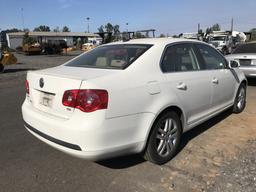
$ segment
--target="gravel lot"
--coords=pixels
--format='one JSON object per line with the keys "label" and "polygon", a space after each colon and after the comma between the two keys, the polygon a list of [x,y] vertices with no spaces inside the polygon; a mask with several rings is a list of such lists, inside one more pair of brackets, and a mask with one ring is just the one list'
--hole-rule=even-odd
{"label": "gravel lot", "polygon": [[256,102],[255,98],[256,92],[256,80],[251,80],[248,88],[247,101],[247,106],[244,112],[237,115],[232,113],[228,110],[188,132],[184,134],[181,149],[177,156],[164,166],[157,166],[143,160],[137,155],[123,157],[96,163],[82,160],[66,155],[44,144],[29,134],[24,128],[20,110],[25,94],[24,84],[26,71],[50,67],[61,64],[79,54],[77,51],[67,56],[28,56],[16,54],[19,64],[7,67],[5,73],[0,74],[0,98],[2,102],[0,109],[1,116],[0,121],[0,191],[36,191],[40,192],[51,191],[84,191],[104,191],[119,192],[138,191],[142,192],[155,191],[235,191],[248,192],[255,191],[256,165]]}
{"label": "gravel lot", "polygon": [[242,192],[255,192],[256,190],[256,147],[255,149],[256,144],[256,140],[249,140],[247,143],[247,148],[241,152],[240,153],[239,155],[235,155],[231,161],[226,163],[228,164],[220,169],[220,176],[216,178],[215,182],[216,183],[211,186],[211,191],[216,192],[235,192],[233,191]]}

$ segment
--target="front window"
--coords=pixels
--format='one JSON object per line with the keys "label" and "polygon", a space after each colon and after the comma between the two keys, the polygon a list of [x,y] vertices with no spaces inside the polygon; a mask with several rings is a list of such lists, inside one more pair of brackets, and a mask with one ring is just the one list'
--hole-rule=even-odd
{"label": "front window", "polygon": [[246,53],[254,53],[255,55],[256,51],[256,43],[250,43],[246,44],[243,44],[238,46],[233,52],[233,54]]}
{"label": "front window", "polygon": [[197,49],[198,48],[203,60],[205,65],[205,69],[209,70],[222,69],[226,68],[226,61],[224,57],[217,51],[213,48],[207,45],[201,44],[196,44]]}
{"label": "front window", "polygon": [[114,69],[124,69],[134,62],[137,59],[151,47],[153,45],[145,44],[121,44],[117,45],[107,45],[96,48],[89,52],[84,54],[69,62],[66,66],[78,67],[93,68]]}

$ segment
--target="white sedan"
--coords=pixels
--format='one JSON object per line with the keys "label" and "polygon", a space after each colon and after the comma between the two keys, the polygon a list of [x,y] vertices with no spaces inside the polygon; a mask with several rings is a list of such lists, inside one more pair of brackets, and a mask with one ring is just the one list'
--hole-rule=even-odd
{"label": "white sedan", "polygon": [[48,69],[28,72],[26,83],[26,98],[21,109],[26,129],[35,136],[46,143],[64,152],[85,159],[98,160],[133,153],[141,153],[148,160],[157,164],[163,164],[170,160],[177,152],[183,133],[223,111],[231,107],[235,113],[243,112],[246,101],[246,88],[247,84],[244,74],[237,68],[238,64],[232,60],[229,64],[220,53],[210,46],[201,42],[190,40],[166,38],[158,38],[154,39],[140,39],[103,45],[79,56],[60,66]]}

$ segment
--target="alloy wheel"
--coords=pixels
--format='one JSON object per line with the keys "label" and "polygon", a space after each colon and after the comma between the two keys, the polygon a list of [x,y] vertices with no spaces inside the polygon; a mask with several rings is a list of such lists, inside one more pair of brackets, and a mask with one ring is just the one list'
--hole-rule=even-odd
{"label": "alloy wheel", "polygon": [[245,103],[245,97],[246,93],[245,95],[245,89],[243,88],[241,88],[237,99],[237,105],[238,109],[242,109]]}
{"label": "alloy wheel", "polygon": [[178,133],[177,135],[177,124],[175,120],[171,118],[166,118],[160,125],[156,136],[157,144],[157,152],[161,157],[165,157],[169,155],[173,150],[175,145],[176,145]]}

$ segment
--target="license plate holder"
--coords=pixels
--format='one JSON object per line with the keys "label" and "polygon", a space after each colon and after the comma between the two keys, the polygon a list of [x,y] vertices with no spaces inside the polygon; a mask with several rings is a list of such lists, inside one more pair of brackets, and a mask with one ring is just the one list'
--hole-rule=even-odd
{"label": "license plate holder", "polygon": [[50,94],[45,93],[41,93],[40,98],[40,104],[46,107],[51,108],[52,107],[53,99],[54,96]]}

